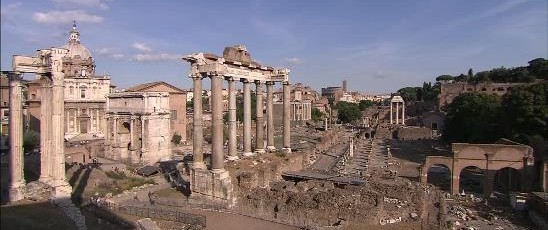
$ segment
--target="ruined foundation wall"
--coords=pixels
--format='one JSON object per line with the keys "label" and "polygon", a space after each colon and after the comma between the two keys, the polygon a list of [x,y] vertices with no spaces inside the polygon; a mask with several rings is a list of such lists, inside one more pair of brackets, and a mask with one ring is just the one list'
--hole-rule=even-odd
{"label": "ruined foundation wall", "polygon": [[434,195],[435,189],[411,181],[403,186],[399,183],[378,183],[374,182],[364,186],[351,186],[344,188],[337,188],[331,182],[321,181],[305,181],[296,183],[284,181],[271,183],[270,188],[254,188],[246,194],[241,194],[238,203],[233,210],[241,214],[276,222],[302,227],[310,227],[314,228],[337,225],[343,223],[354,223],[370,225],[375,225],[393,220],[398,221],[410,222],[423,220],[425,225],[434,226],[439,226],[439,197]]}

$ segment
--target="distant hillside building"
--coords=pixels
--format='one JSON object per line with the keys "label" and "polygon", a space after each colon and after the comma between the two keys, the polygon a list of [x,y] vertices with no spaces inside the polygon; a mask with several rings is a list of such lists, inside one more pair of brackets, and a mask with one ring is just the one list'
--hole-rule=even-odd
{"label": "distant hillside building", "polygon": [[476,84],[464,82],[452,82],[448,83],[441,83],[441,91],[439,97],[439,105],[441,109],[451,104],[454,99],[459,95],[468,92],[477,92],[489,94],[493,94],[501,96],[511,91],[513,87],[531,84],[529,83],[478,83]]}

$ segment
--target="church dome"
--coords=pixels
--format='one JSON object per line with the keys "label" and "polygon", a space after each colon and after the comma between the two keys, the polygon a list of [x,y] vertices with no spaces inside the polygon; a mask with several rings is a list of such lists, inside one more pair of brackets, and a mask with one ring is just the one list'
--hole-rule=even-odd
{"label": "church dome", "polygon": [[91,58],[92,58],[92,56],[90,52],[85,46],[80,43],[80,37],[79,33],[76,28],[76,24],[74,22],[73,27],[71,32],[70,32],[68,44],[67,44],[61,47],[68,50],[66,57],[73,59],[78,59],[85,60]]}

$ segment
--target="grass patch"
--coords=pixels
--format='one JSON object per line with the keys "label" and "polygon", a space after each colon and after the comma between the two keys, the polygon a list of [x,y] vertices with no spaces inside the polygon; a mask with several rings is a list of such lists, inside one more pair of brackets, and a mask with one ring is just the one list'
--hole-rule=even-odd
{"label": "grass patch", "polygon": [[110,178],[114,180],[98,184],[95,192],[102,196],[108,193],[112,193],[114,195],[120,194],[124,191],[129,190],[135,187],[141,186],[145,184],[155,184],[154,180],[150,178],[146,178],[134,177],[128,176],[122,172],[108,171],[104,173]]}
{"label": "grass patch", "polygon": [[114,171],[110,170],[112,171],[106,171],[105,174],[108,177],[112,179],[119,180],[125,179],[128,178],[123,171]]}

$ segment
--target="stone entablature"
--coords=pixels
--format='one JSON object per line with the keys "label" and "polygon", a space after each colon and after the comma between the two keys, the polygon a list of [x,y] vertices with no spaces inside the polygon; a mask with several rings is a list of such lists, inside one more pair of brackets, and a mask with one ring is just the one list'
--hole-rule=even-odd
{"label": "stone entablature", "polygon": [[102,102],[106,102],[106,96],[110,93],[110,89],[111,81],[109,77],[106,76],[102,77],[92,77],[86,78],[82,77],[65,79],[65,102],[86,102],[93,101]]}

